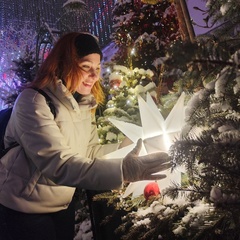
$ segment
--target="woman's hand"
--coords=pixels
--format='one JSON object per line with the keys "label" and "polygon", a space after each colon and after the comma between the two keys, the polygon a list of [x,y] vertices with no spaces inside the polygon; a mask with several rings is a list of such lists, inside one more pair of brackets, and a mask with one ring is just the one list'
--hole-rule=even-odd
{"label": "woman's hand", "polygon": [[164,174],[153,174],[155,173],[166,170],[170,168],[171,168],[170,158],[168,154],[164,152],[158,152],[150,154],[143,156],[138,156],[139,153],[141,149],[142,144],[142,140],[140,139],[139,139],[135,148],[129,153],[127,155],[123,160],[123,166],[122,164],[123,171],[123,175],[124,181],[128,182],[132,182],[144,180],[158,180],[166,177],[166,175]]}

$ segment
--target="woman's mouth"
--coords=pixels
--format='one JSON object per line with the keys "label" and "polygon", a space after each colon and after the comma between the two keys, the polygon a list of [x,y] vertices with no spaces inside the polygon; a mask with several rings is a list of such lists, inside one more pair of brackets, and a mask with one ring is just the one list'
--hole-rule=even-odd
{"label": "woman's mouth", "polygon": [[84,82],[83,81],[83,85],[86,87],[92,87],[92,84]]}

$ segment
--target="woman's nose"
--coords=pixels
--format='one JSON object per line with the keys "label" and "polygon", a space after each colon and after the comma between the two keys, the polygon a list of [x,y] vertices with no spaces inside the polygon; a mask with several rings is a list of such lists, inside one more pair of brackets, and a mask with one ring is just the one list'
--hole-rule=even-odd
{"label": "woman's nose", "polygon": [[98,75],[98,70],[91,69],[93,70],[90,71],[90,75],[93,77],[97,77]]}

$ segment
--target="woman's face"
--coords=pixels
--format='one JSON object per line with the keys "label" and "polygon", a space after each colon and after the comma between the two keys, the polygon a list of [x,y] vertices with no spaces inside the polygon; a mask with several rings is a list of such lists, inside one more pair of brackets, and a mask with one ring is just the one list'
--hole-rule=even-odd
{"label": "woman's face", "polygon": [[91,93],[91,90],[96,81],[98,81],[100,76],[100,70],[101,66],[100,59],[100,55],[96,53],[92,53],[94,54],[90,54],[80,59],[79,64],[80,70],[81,68],[82,77],[80,81],[79,85],[77,89],[77,92],[82,95],[86,95]]}

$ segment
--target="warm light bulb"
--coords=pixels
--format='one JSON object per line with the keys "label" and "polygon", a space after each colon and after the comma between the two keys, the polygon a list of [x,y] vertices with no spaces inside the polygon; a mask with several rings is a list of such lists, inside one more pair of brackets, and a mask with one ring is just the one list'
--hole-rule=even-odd
{"label": "warm light bulb", "polygon": [[172,142],[167,132],[165,130],[163,133],[164,144],[167,150],[169,150],[169,149],[172,144]]}

